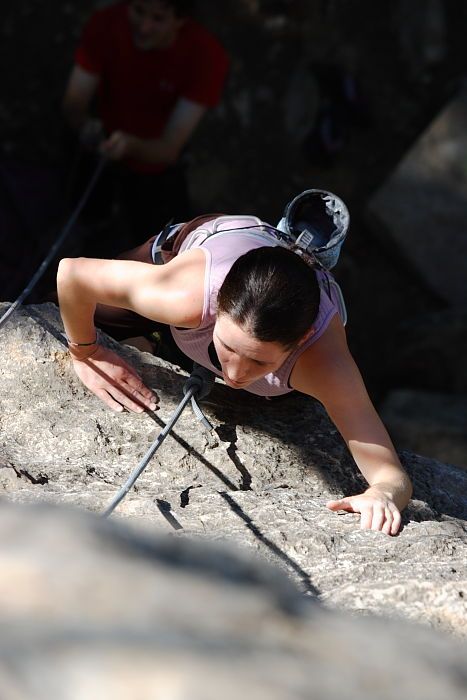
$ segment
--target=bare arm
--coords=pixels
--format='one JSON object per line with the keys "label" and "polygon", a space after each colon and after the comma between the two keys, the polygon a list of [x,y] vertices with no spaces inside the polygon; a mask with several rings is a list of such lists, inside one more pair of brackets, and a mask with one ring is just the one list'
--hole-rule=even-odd
{"label": "bare arm", "polygon": [[341,509],[354,510],[361,513],[361,526],[395,535],[400,525],[400,511],[407,505],[412,491],[410,481],[398,458],[390,438],[370,400],[359,371],[348,349],[344,330],[339,319],[335,316],[325,334],[301,356],[296,364],[291,377],[291,383],[293,387],[316,398],[322,403],[346,442],[359,468],[370,486],[364,494],[331,502],[328,506],[335,510]]}
{"label": "bare arm", "polygon": [[68,124],[73,130],[78,131],[82,128],[89,116],[89,111],[90,105],[99,85],[100,77],[85,70],[76,64],[71,72],[65,92],[62,108],[66,120]]}
{"label": "bare arm", "polygon": [[166,265],[158,266],[127,260],[63,259],[59,266],[57,281],[60,309],[76,372],[85,385],[114,410],[121,410],[125,407],[134,412],[153,407],[156,397],[141,381],[133,369],[116,354],[98,344],[94,324],[94,314],[97,303],[128,309],[159,322],[185,327],[196,327],[200,321],[203,303],[205,258],[201,250],[193,250],[182,254]]}
{"label": "bare arm", "polygon": [[123,158],[129,158],[150,163],[163,163],[172,164],[176,162],[183,148],[189,140],[206,110],[205,106],[181,97],[176,104],[163,133],[158,139],[141,139],[134,135],[119,131],[114,132],[101,146],[101,151],[110,158],[114,160],[119,160]]}

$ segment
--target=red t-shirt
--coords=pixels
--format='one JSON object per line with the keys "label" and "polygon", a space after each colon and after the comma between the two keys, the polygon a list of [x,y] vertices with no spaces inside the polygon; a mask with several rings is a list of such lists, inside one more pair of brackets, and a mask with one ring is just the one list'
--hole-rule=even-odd
{"label": "red t-shirt", "polygon": [[[128,15],[128,2],[122,2],[94,12],[84,29],[80,43],[75,54],[75,62],[88,72],[99,75],[101,79],[98,92],[98,111],[107,132],[122,130],[144,139],[157,138],[162,133],[178,99],[182,97],[208,107],[215,106],[219,100],[228,69],[228,58],[226,52],[215,37],[203,27],[192,19],[187,19],[181,28],[173,44],[165,49],[141,50],[134,46]],[[133,169],[145,172],[159,172],[166,166],[132,161],[127,164]]]}

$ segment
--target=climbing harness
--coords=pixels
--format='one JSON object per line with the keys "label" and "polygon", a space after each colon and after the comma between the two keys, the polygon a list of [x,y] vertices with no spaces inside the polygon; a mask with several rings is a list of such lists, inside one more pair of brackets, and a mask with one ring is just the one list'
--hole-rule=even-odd
{"label": "climbing harness", "polygon": [[272,237],[277,244],[305,257],[318,270],[323,271],[323,286],[330,299],[337,305],[340,317],[344,326],[347,322],[347,311],[341,288],[330,272],[337,262],[349,228],[350,218],[349,212],[343,200],[328,190],[310,189],[302,192],[286,205],[283,215],[276,228],[253,215],[215,215],[208,217],[198,226],[193,226],[197,220],[185,223],[174,224],[171,220],[153,241],[151,253],[154,264],[164,264],[163,253],[169,251],[172,246],[180,247],[180,241],[188,250],[194,241],[198,247],[206,240],[241,231],[243,236],[262,241],[270,241]]}
{"label": "climbing harness", "polygon": [[[288,248],[299,254],[306,254],[313,262],[318,269],[330,271],[336,264],[349,228],[350,218],[349,212],[343,200],[327,190],[311,189],[302,192],[286,205],[283,215],[276,228],[255,216],[223,215],[219,214],[198,218],[186,223],[174,223],[170,221],[153,241],[152,253],[154,264],[164,264],[163,252],[170,251],[171,244],[177,246],[176,240],[180,237],[178,248],[182,240],[185,249],[189,249],[195,239],[198,246],[209,238],[216,238],[230,232],[241,231],[253,238],[263,240],[274,239],[279,245]],[[252,225],[238,224],[239,220],[252,221]],[[203,220],[199,225],[195,225],[199,218]]]}
{"label": "climbing harness", "polygon": [[215,377],[213,373],[194,362],[193,371],[183,387],[184,396],[169,421],[159,434],[146,453],[139,464],[113,499],[101,515],[105,518],[109,516],[126,496],[129,491],[149,463],[151,459],[173,427],[177,421],[187,404],[191,401],[193,410],[196,416],[210,431],[213,427],[204,415],[197,402],[208,395],[215,381]]}
{"label": "climbing harness", "polygon": [[9,307],[0,319],[0,328],[14,312],[23,302],[31,292],[44,273],[75,224],[79,215],[87,202],[98,180],[107,161],[107,157],[101,156],[86,189],[71,216],[60,234],[52,245],[48,253],[27,285],[14,302]]}

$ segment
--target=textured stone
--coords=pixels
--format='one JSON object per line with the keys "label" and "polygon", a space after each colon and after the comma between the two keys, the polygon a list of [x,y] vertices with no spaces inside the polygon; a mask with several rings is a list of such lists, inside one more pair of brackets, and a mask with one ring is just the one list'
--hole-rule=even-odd
{"label": "textured stone", "polygon": [[412,450],[456,465],[467,469],[467,395],[457,395],[400,389],[390,392],[380,408],[380,413],[397,447]]}
{"label": "textured stone", "polygon": [[[305,700],[312,697],[322,700],[398,700],[402,697],[429,700],[462,700],[467,692],[465,665],[467,645],[404,622],[353,618],[347,614],[331,612],[300,594],[283,573],[245,552],[184,537],[167,537],[153,531],[145,532],[81,512],[42,505],[18,507],[2,501],[0,512],[0,625],[0,689],[4,700],[34,700],[98,698],[102,700],[239,700]],[[361,603],[361,591],[349,586],[348,593]],[[394,599],[400,592],[395,584],[390,593]]]}
{"label": "textured stone", "polygon": [[467,118],[467,91],[463,90],[434,120],[403,159],[394,172],[372,198],[369,205],[369,211],[376,219],[373,230],[399,251],[412,266],[421,279],[441,298],[454,307],[465,308],[467,301],[467,286],[465,282],[465,260],[467,256],[467,216],[465,204],[467,193],[467,170],[465,164],[465,155],[467,144],[465,125]]}
{"label": "textured stone", "polygon": [[393,344],[391,356],[391,375],[393,379],[393,385],[406,386],[438,392],[447,392],[467,394],[467,364],[464,360],[467,356],[467,310],[451,309],[438,312],[422,314],[406,320],[399,325],[392,339]]}
{"label": "textured stone", "polygon": [[[397,538],[359,529],[357,515],[335,515],[324,507],[330,497],[358,492],[364,484],[339,435],[318,403],[302,395],[269,401],[232,391],[218,382],[204,406],[215,428],[210,434],[187,409],[113,518],[126,518],[183,536],[240,543],[280,566],[309,594],[323,600],[327,606],[412,619],[459,635],[467,634],[467,472],[408,452],[400,454],[415,483],[414,499],[405,513],[402,531]],[[22,503],[47,500],[101,512],[148,449],[181,400],[184,372],[146,353],[128,347],[120,349],[161,397],[161,410],[155,414],[114,414],[78,382],[64,347],[58,310],[51,304],[20,309],[0,331],[0,485],[9,500]]]}

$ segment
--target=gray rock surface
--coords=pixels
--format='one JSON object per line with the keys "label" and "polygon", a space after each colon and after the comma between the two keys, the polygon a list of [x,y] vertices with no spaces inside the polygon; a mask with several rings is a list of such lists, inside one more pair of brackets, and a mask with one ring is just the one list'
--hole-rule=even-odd
{"label": "gray rock surface", "polygon": [[[267,402],[217,385],[204,406],[216,430],[207,433],[188,408],[113,518],[128,518],[149,527],[203,539],[236,542],[279,564],[309,596],[318,596],[326,605],[363,613],[373,613],[414,620],[461,636],[467,634],[467,472],[408,452],[400,455],[415,483],[414,499],[405,513],[403,529],[397,538],[359,529],[357,515],[337,515],[324,508],[328,498],[359,491],[364,485],[343,443],[321,406],[306,397],[295,396]],[[113,414],[75,378],[62,338],[58,310],[52,304],[22,308],[0,331],[0,487],[8,500],[21,503],[47,500],[101,512],[137,464],[181,399],[184,374],[169,364],[131,348],[121,350],[139,369],[147,383],[160,391],[161,409],[157,414]]]}
{"label": "gray rock surface", "polygon": [[394,379],[393,385],[409,386],[430,391],[467,394],[467,364],[464,360],[467,356],[467,310],[453,309],[446,309],[442,311],[422,314],[401,322],[393,336],[393,346],[391,356],[391,372]]}
{"label": "gray rock surface", "polygon": [[467,91],[463,90],[434,120],[403,159],[392,175],[370,200],[369,211],[375,220],[373,228],[375,233],[398,250],[428,286],[453,307],[465,308],[467,301],[467,288],[465,276],[465,260],[467,256],[467,211],[465,205],[467,193],[467,175],[466,164],[467,140],[465,126],[467,119]]}
{"label": "gray rock surface", "polygon": [[402,697],[424,700],[463,700],[467,691],[465,664],[467,646],[418,626],[375,619],[354,619],[348,614],[331,612],[302,596],[283,573],[247,553],[186,538],[145,532],[81,512],[39,504],[19,507],[2,500],[0,511],[0,693],[3,700],[158,700],[238,700],[239,696],[254,700],[341,700],[398,700]]}
{"label": "gray rock surface", "polygon": [[445,461],[460,467],[467,469],[467,395],[459,395],[402,389],[389,392],[380,409],[380,413],[397,448],[408,449],[426,454],[433,458]]}

